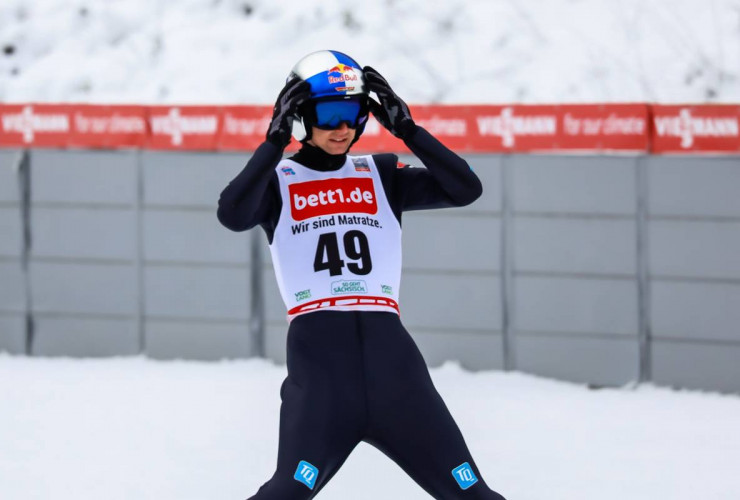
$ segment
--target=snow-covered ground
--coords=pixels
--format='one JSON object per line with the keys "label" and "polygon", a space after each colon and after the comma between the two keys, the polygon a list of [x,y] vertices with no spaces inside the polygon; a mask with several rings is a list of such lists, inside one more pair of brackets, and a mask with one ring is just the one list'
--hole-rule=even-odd
{"label": "snow-covered ground", "polygon": [[[309,51],[331,48],[341,50],[384,73],[401,96],[411,103],[740,102],[740,0],[447,0],[391,0],[349,3],[333,0],[1,0],[0,5],[0,102],[214,103],[271,104],[292,64]],[[139,358],[97,360],[31,359],[0,354],[0,500],[191,500],[247,498],[272,473],[277,449],[278,393],[286,368],[257,360],[214,363],[160,362]],[[436,384],[456,417],[488,482],[511,500],[735,500],[740,497],[740,397],[647,387],[600,390],[513,373],[489,372],[469,373],[450,363],[432,371]],[[323,500],[411,500],[428,498],[399,468],[370,446],[360,446],[320,496]]]}
{"label": "snow-covered ground", "polygon": [[265,104],[273,102],[291,66],[306,53],[322,49],[344,50],[362,64],[377,67],[409,103],[669,102],[740,102],[740,0],[445,0],[381,0],[374,2],[347,2],[335,0],[1,0],[0,5],[0,101]]}
{"label": "snow-covered ground", "polygon": [[[154,361],[136,357],[99,360],[31,359],[0,354],[0,498],[7,500],[173,500],[242,499],[248,497],[273,473],[277,448],[279,390],[286,368],[258,360],[211,363]],[[515,373],[488,372],[468,373],[452,363],[431,371],[436,384],[458,422],[487,481],[511,500],[735,500],[740,497],[740,397],[652,387],[592,390],[582,386]],[[363,443],[319,496],[324,500],[418,500],[430,498],[381,453]]]}

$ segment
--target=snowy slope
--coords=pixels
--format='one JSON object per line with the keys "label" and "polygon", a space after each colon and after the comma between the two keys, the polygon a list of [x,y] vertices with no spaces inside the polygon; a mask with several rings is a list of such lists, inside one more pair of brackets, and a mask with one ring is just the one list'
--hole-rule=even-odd
{"label": "snowy slope", "polygon": [[[242,500],[250,495],[273,473],[276,457],[280,385],[286,368],[257,360],[212,363],[151,361],[143,358],[94,360],[28,359],[0,354],[0,498],[10,500]],[[740,397],[650,387],[592,390],[576,385],[515,373],[486,372],[468,373],[452,363],[431,371],[435,382],[458,422],[486,480],[511,500],[737,500],[740,490],[736,468],[740,461]],[[323,500],[420,500],[430,498],[393,463],[369,445],[360,445],[319,497]]]}
{"label": "snowy slope", "polygon": [[[292,63],[310,50],[338,48],[383,72],[406,101],[419,103],[578,102],[740,102],[740,0],[451,0],[444,2],[405,0],[348,3],[331,0],[107,0],[1,0],[0,5],[0,102],[272,103]],[[158,362],[139,358],[98,360],[27,359],[0,354],[0,500],[244,499],[273,472],[277,442],[278,391],[286,368],[257,360],[222,363]],[[581,386],[512,373],[468,373],[449,363],[432,374],[460,425],[487,480],[512,500],[696,500],[733,500],[740,496],[737,466],[740,461],[740,397],[647,387],[591,391]],[[320,497],[326,500],[419,500],[428,497],[392,463],[369,446],[360,446]]]}
{"label": "snowy slope", "polygon": [[3,0],[0,5],[0,101],[182,103],[272,103],[293,62],[310,51],[330,48],[342,50],[384,73],[400,94],[412,103],[666,102],[740,102],[740,0],[450,0],[442,3],[423,0],[389,0],[351,3],[335,0]]}

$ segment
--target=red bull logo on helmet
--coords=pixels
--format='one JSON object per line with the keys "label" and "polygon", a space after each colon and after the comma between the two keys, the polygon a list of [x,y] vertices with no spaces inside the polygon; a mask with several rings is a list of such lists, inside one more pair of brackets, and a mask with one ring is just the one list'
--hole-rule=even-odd
{"label": "red bull logo on helmet", "polygon": [[335,77],[331,76],[328,77],[329,81],[329,83],[337,83],[349,81],[355,81],[358,79],[357,75],[353,74],[354,75],[346,75],[346,74],[339,77]]}
{"label": "red bull logo on helmet", "polygon": [[310,83],[311,87],[311,98],[318,99],[342,95],[355,95],[364,93],[363,73],[359,64],[345,54],[335,51],[317,51],[306,56],[295,65],[291,73],[296,76]]}
{"label": "red bull logo on helmet", "polygon": [[327,72],[328,78],[328,82],[332,84],[358,80],[357,69],[351,66],[343,64],[338,64],[330,68]]}
{"label": "red bull logo on helmet", "polygon": [[329,74],[335,73],[340,74],[344,74],[351,71],[354,71],[355,69],[353,66],[339,63],[333,67],[326,71]]}

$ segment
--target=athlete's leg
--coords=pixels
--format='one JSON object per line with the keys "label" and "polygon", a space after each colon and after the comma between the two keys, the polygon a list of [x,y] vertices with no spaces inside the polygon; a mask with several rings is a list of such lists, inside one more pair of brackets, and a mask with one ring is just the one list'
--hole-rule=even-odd
{"label": "athlete's leg", "polygon": [[362,327],[367,368],[368,401],[370,420],[370,434],[365,440],[375,446],[395,461],[423,488],[436,499],[458,499],[503,500],[502,496],[487,486],[468,449],[460,430],[434,386],[423,358],[415,344],[395,315],[374,314],[363,315]]}
{"label": "athlete's leg", "polygon": [[360,440],[366,419],[358,337],[355,330],[356,324],[352,313],[326,312],[315,312],[293,319],[288,334],[288,376],[281,389],[280,437],[277,468],[271,479],[251,498],[255,500],[296,500],[313,498],[339,468]]}

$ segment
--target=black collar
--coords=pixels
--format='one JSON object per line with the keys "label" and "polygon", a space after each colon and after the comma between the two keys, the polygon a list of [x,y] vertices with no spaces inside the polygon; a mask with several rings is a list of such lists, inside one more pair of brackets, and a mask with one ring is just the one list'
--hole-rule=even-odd
{"label": "black collar", "polygon": [[317,147],[304,142],[301,149],[294,155],[290,159],[308,168],[320,171],[332,171],[337,170],[343,166],[346,161],[346,154],[332,155]]}

